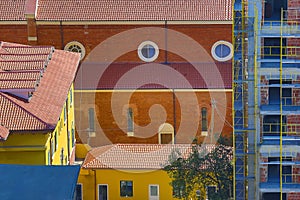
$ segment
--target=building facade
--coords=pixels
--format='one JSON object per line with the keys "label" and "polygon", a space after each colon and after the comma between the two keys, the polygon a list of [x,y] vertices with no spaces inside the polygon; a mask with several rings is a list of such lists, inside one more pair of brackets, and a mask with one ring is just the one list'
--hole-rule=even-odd
{"label": "building facade", "polygon": [[0,163],[5,164],[28,164],[51,165],[62,165],[73,164],[75,157],[75,141],[74,106],[74,94],[73,83],[80,58],[78,54],[56,50],[52,47],[44,46],[35,47],[13,43],[1,42],[0,53],[1,53],[0,66],[0,103],[1,107],[0,116]]}
{"label": "building facade", "polygon": [[[178,199],[173,196],[173,190],[171,184],[171,179],[165,170],[163,170],[164,166],[168,165],[170,160],[170,155],[175,152],[180,152],[182,158],[188,158],[192,150],[192,144],[113,144],[95,148],[89,151],[82,165],[78,181],[77,190],[81,193],[80,197],[83,199],[121,199],[125,198],[134,200],[143,199],[155,200],[162,199]],[[205,189],[203,190],[198,186],[194,185],[195,191],[191,198],[198,199],[196,190],[199,190],[201,198],[205,198],[206,194]],[[198,150],[201,152],[209,152],[216,146],[210,145],[203,146]]]}
{"label": "building facade", "polygon": [[[2,37],[7,40],[39,45],[52,45],[59,49],[81,52],[83,60],[76,79],[75,90],[75,107],[77,140],[95,146],[117,143],[153,143],[166,142],[189,143],[195,139],[201,142],[210,142],[221,134],[231,137],[231,64],[232,50],[231,39],[232,21],[231,8],[232,2],[228,0],[224,1],[218,0],[209,3],[202,1],[171,1],[167,0],[158,2],[148,1],[109,1],[105,2],[83,1],[52,1],[48,0],[30,1],[20,0],[18,9],[11,12],[7,12],[10,2],[3,2],[1,7],[6,13],[1,20],[0,32]],[[159,136],[159,128],[165,123],[170,124],[174,131],[164,139]],[[196,103],[189,106],[185,105],[190,99]],[[112,96],[120,98],[120,102],[113,100]],[[127,97],[119,97],[118,90]],[[126,83],[118,84],[122,78]],[[12,37],[9,31],[17,33]],[[182,122],[183,112],[186,119]],[[132,100],[127,100],[132,93]]]}

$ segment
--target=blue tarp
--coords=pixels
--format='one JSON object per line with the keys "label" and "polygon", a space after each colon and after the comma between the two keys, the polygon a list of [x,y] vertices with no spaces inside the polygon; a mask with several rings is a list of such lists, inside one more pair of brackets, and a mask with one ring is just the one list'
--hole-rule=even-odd
{"label": "blue tarp", "polygon": [[73,200],[75,190],[80,167],[79,165],[69,166],[40,166],[18,165],[0,165],[0,200]]}

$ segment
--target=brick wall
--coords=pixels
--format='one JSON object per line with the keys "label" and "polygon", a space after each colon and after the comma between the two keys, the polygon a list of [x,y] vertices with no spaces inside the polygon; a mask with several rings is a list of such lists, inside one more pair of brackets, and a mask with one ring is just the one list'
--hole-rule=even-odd
{"label": "brick wall", "polygon": [[299,9],[300,7],[300,0],[288,0],[288,9]]}
{"label": "brick wall", "polygon": [[[115,35],[123,32],[129,30],[146,27],[155,27],[164,28],[164,26],[152,25],[154,26],[130,25],[63,25],[62,27],[55,25],[38,25],[38,45],[52,45],[61,50],[68,42],[77,41],[83,44],[86,49],[86,53],[88,54],[98,45],[105,40]],[[166,27],[184,34],[198,42],[210,55],[211,48],[214,43],[219,40],[231,41],[231,25],[169,25]],[[168,52],[161,50],[157,62],[174,61],[185,61],[184,59],[174,53]],[[120,56],[117,61],[140,61],[136,52],[134,51]],[[170,45],[170,43],[175,41],[168,40],[168,35],[167,33],[163,35],[164,41],[153,41],[162,45],[165,50],[169,47],[164,44]],[[150,35],[145,35],[145,39],[154,37]],[[126,38],[123,39],[126,43]]]}
{"label": "brick wall", "polygon": [[[191,106],[193,97],[187,92],[176,92],[175,106],[172,92],[161,92],[157,91],[149,92],[136,92],[131,95],[129,102],[126,101],[128,93],[124,91],[119,93],[116,101],[113,101],[114,106],[112,109],[112,92],[104,91],[102,92],[90,93],[86,92],[82,93],[75,92],[75,98],[76,128],[79,135],[83,142],[86,142],[87,132],[85,130],[89,127],[88,116],[88,109],[95,106],[95,111],[96,119],[95,123],[97,136],[90,141],[92,146],[96,146],[113,143],[158,143],[158,139],[157,132],[160,125],[165,122],[170,123],[178,133],[179,128],[185,128],[182,135],[176,135],[177,142],[184,141],[192,142],[195,137],[200,144],[205,138],[201,134],[201,119],[197,112],[195,107]],[[228,108],[226,113],[220,117],[215,111],[215,130],[224,125],[220,122],[222,117],[226,117],[227,122],[232,124],[231,109],[231,92],[227,92],[225,97],[228,104],[224,105],[225,100],[217,105],[219,110],[223,109],[219,106],[224,106]],[[196,102],[199,108],[206,107],[207,111],[208,124],[210,124],[211,114],[211,100],[208,92],[195,92],[196,96]],[[134,128],[134,137],[129,137],[126,132],[127,128],[127,107],[133,108]],[[222,134],[228,137],[232,137],[232,128],[226,124],[222,130]],[[196,132],[190,131],[191,127],[195,127],[196,124]],[[182,116],[187,116],[184,120]],[[114,117],[113,110],[116,112]],[[151,125],[149,128],[144,128]]]}
{"label": "brick wall", "polygon": [[[261,87],[260,90],[261,99],[261,103],[262,105],[264,104],[268,104],[268,87]],[[268,81],[269,82],[266,78],[265,76],[261,76],[261,84],[264,85],[268,85]]]}
{"label": "brick wall", "polygon": [[290,193],[288,193],[287,196],[287,200],[299,200],[300,198],[300,193],[292,192]]}
{"label": "brick wall", "polygon": [[19,43],[23,44],[27,44],[27,25],[1,25],[0,28],[0,41],[11,42]]}
{"label": "brick wall", "polygon": [[[211,25],[207,24],[199,25],[150,25],[83,25],[38,25],[34,28],[35,22],[33,19],[28,19],[27,25],[0,25],[0,40],[5,41],[14,42],[26,44],[51,45],[58,49],[63,49],[66,44],[72,41],[77,41],[83,44],[86,50],[86,54],[88,54],[98,45],[105,40],[124,31],[136,29],[136,28],[151,27],[168,28],[182,33],[198,42],[207,52],[210,55],[212,45],[219,40],[223,40],[231,42],[232,38],[231,34],[232,30],[232,25]],[[158,62],[173,61],[186,61],[181,56],[174,53],[163,51],[161,51],[157,60]],[[117,61],[140,61],[137,55],[136,51],[120,56]],[[176,42],[168,39],[167,31],[164,35],[164,41],[159,42],[164,45]],[[28,36],[34,37],[37,36],[37,42],[28,42]],[[152,37],[150,35],[145,35],[145,40]],[[127,42],[125,37],[124,39],[125,43]],[[169,47],[163,47],[167,49]]]}
{"label": "brick wall", "polygon": [[[260,182],[267,182],[268,180],[268,165],[266,164],[261,164],[260,167]],[[262,157],[261,155],[260,159],[260,163],[261,162],[267,163],[268,162],[268,158],[266,157]]]}

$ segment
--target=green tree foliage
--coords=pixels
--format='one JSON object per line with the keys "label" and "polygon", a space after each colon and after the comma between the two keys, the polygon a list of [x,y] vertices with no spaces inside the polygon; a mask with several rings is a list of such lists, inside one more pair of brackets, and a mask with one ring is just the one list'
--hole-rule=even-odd
{"label": "green tree foliage", "polygon": [[221,144],[216,145],[212,148],[208,146],[196,144],[193,144],[191,153],[188,157],[184,158],[178,150],[173,151],[169,158],[169,163],[164,168],[164,169],[172,180],[171,184],[173,188],[173,196],[180,199],[189,199],[196,196],[197,190],[200,191],[200,196],[198,195],[197,199],[204,199],[206,195],[206,190],[208,186],[216,186],[216,192],[209,192],[209,199],[214,200],[224,200],[229,199],[232,192],[233,164],[232,166],[232,148],[233,147]]}

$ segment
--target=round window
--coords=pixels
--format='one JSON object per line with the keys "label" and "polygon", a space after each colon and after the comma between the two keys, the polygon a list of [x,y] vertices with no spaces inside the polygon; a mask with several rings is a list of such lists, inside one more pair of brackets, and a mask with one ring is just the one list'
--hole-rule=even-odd
{"label": "round window", "polygon": [[231,59],[233,55],[233,48],[231,43],[224,41],[217,41],[213,46],[211,50],[211,53],[214,59],[222,62],[227,61]]}
{"label": "round window", "polygon": [[138,55],[140,59],[146,62],[151,62],[158,58],[159,53],[159,49],[157,45],[154,42],[150,41],[145,41],[140,44],[138,48]]}
{"label": "round window", "polygon": [[81,53],[81,59],[83,59],[85,55],[85,50],[84,46],[80,43],[76,41],[71,41],[73,42],[70,42],[66,45],[65,46],[64,50],[68,51],[73,52]]}

